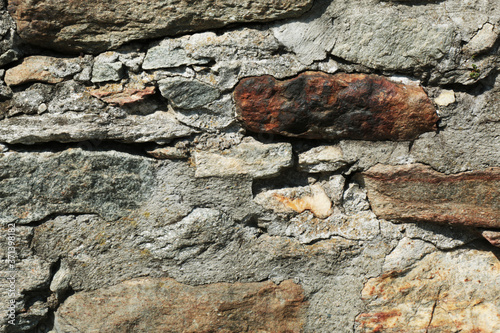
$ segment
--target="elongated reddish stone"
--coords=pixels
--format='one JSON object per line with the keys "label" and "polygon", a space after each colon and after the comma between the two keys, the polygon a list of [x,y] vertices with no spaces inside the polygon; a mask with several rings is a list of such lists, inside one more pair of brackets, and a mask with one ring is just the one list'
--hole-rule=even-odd
{"label": "elongated reddish stone", "polygon": [[500,168],[491,168],[486,170],[447,175],[435,171],[429,167],[421,164],[399,166],[376,165],[360,175],[367,189],[369,202],[375,214],[380,218],[407,221],[423,221],[481,227],[493,229],[500,228]]}
{"label": "elongated reddish stone", "polygon": [[314,139],[339,139],[343,138],[369,140],[413,140],[421,133],[435,130],[438,118],[435,109],[427,95],[420,86],[398,83],[376,75],[354,74],[339,74],[331,75],[320,72],[305,72],[292,79],[280,81],[270,76],[251,77],[242,79],[236,87],[234,93],[238,116],[248,130],[255,132],[277,134],[287,136]]}

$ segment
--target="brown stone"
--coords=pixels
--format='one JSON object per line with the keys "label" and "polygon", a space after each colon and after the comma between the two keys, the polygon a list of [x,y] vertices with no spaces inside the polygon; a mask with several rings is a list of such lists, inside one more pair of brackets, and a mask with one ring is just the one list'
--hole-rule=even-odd
{"label": "brown stone", "polygon": [[70,59],[49,57],[47,56],[31,56],[23,59],[22,63],[6,71],[4,79],[7,85],[12,86],[32,82],[58,83],[63,81],[65,77],[79,72],[81,69],[79,65],[80,60],[78,58]]}
{"label": "brown stone", "polygon": [[144,87],[143,89],[129,88],[124,88],[120,91],[107,91],[102,88],[95,89],[90,91],[91,95],[98,98],[107,103],[122,106],[128,104],[135,103],[141,101],[146,97],[155,93],[155,87],[152,86],[148,87]]}
{"label": "brown stone", "polygon": [[481,235],[493,245],[497,247],[500,247],[500,231],[488,230],[481,230]]}
{"label": "brown stone", "polygon": [[277,286],[272,281],[253,283],[220,283],[197,286],[191,286],[179,283],[172,279],[166,278],[155,279],[143,278],[126,281],[118,285],[89,292],[78,293],[68,298],[56,313],[56,327],[58,332],[114,332],[235,332],[262,332],[285,333],[300,332],[303,325],[306,305],[302,288],[288,279]]}
{"label": "brown stone", "polygon": [[500,298],[498,280],[500,272],[500,262],[493,253],[474,250],[460,250],[452,252],[433,252],[417,262],[413,268],[402,271],[390,271],[379,277],[370,279],[363,288],[362,297],[365,302],[367,311],[357,316],[356,320],[359,325],[355,331],[357,333],[398,333],[405,332],[450,333],[454,332],[487,333],[500,332]]}
{"label": "brown stone", "polygon": [[500,228],[500,168],[491,168],[486,170],[447,175],[435,171],[429,167],[421,164],[413,164],[401,166],[377,165],[361,174],[361,179],[367,189],[369,201],[374,212],[379,218],[407,221],[423,221],[489,228]]}
{"label": "brown stone", "polygon": [[220,0],[216,1],[196,0],[187,1],[169,0],[148,1],[142,0],[98,0],[94,1],[76,0],[9,0],[8,10],[16,22],[19,34],[26,42],[67,52],[92,52],[97,53],[117,47],[129,41],[177,35],[185,33],[219,28],[233,23],[254,22],[263,22],[299,16],[311,7],[313,0],[282,0],[278,1],[256,0]]}
{"label": "brown stone", "polygon": [[305,72],[292,79],[280,81],[270,76],[249,77],[241,80],[235,89],[234,94],[239,117],[247,129],[254,132],[277,134],[294,137],[314,139],[340,139],[344,138],[368,140],[413,140],[421,133],[435,130],[438,117],[430,100],[422,88],[416,85],[407,85],[391,81],[381,76],[361,74],[339,74],[331,75],[320,72]]}

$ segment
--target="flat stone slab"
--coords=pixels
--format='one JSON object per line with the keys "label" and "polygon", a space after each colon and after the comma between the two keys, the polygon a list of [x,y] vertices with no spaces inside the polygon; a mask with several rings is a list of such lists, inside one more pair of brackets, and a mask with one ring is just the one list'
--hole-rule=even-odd
{"label": "flat stone slab", "polygon": [[77,332],[202,332],[301,332],[304,321],[304,311],[307,304],[301,287],[290,280],[283,281],[279,286],[270,281],[253,283],[220,283],[196,286],[181,284],[170,278],[153,279],[144,278],[126,281],[111,287],[76,294],[67,299],[57,312],[55,322],[55,332]]}
{"label": "flat stone slab", "polygon": [[79,149],[71,149],[58,153],[9,153],[0,157],[0,168],[1,172],[0,189],[2,196],[0,203],[0,224],[12,223],[25,224],[40,220],[52,214],[91,213],[96,213],[108,220],[115,220],[130,213],[134,209],[140,207],[150,191],[154,180],[154,164],[150,159],[117,152],[90,152]]}
{"label": "flat stone slab", "polygon": [[362,173],[361,178],[366,187],[371,207],[375,214],[380,218],[410,222],[422,221],[489,228],[500,228],[500,168],[491,168],[485,170],[448,175],[438,172],[423,164],[412,164],[399,166],[377,165]]}
{"label": "flat stone slab", "polygon": [[265,0],[244,0],[240,1],[222,0],[217,2],[200,0],[188,1],[162,0],[153,2],[138,0],[99,0],[90,2],[81,0],[72,1],[56,0],[44,0],[34,2],[30,0],[11,0],[8,6],[9,12],[16,22],[19,34],[26,42],[40,46],[68,52],[90,52],[96,53],[115,48],[130,41],[176,35],[192,32],[220,28],[229,24],[249,22],[264,22],[300,16],[311,7],[313,0],[283,0],[270,2]]}
{"label": "flat stone slab", "polygon": [[253,178],[264,178],[276,176],[283,168],[290,167],[293,163],[292,146],[288,143],[264,144],[252,139],[244,141],[238,145],[222,151],[217,150],[201,151],[194,152],[194,162],[196,166],[195,177],[224,177],[236,175],[247,175]]}
{"label": "flat stone slab", "polygon": [[59,58],[43,56],[30,56],[23,59],[22,63],[6,71],[4,79],[7,85],[12,86],[33,82],[44,82],[52,84],[62,82],[64,78],[79,72],[83,67],[81,59],[77,58]]}
{"label": "flat stone slab", "polygon": [[420,86],[411,84],[407,85],[391,81],[381,76],[361,74],[339,74],[331,75],[320,72],[305,72],[292,79],[281,81],[267,75],[242,79],[235,88],[234,97],[237,107],[237,113],[245,128],[253,132],[277,134],[286,136],[313,139],[333,139],[390,140],[398,141],[415,139],[422,133],[435,130],[438,117],[431,101]]}

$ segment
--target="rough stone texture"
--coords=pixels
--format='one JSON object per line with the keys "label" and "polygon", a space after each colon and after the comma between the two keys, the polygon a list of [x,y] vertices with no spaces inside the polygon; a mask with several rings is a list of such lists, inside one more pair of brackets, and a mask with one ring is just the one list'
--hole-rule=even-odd
{"label": "rough stone texture", "polygon": [[303,324],[303,314],[307,304],[304,299],[302,288],[290,280],[284,281],[278,286],[271,282],[229,284],[225,283],[197,286],[190,286],[179,283],[172,279],[151,279],[145,278],[126,282],[112,287],[71,296],[57,312],[55,327],[56,332],[143,332],[147,331],[196,332],[212,332],[216,331],[231,332],[251,331],[256,332],[301,332]]}
{"label": "rough stone texture", "polygon": [[7,70],[4,77],[5,83],[10,86],[23,84],[33,82],[57,83],[62,82],[65,78],[80,72],[82,69],[80,64],[83,60],[76,58],[62,59],[53,57],[39,56],[32,56],[24,58],[21,64]]}
{"label": "rough stone texture", "polygon": [[240,144],[222,152],[216,150],[210,151],[195,151],[194,156],[194,162],[196,166],[196,177],[224,176],[239,175],[248,175],[254,178],[262,178],[275,176],[283,169],[292,165],[292,154],[291,145],[283,143],[281,144],[263,144],[255,140],[246,140]]}
{"label": "rough stone texture", "polygon": [[332,202],[323,189],[319,184],[315,184],[308,187],[282,189],[259,193],[255,198],[255,201],[267,209],[271,209],[277,212],[296,212],[301,213],[306,210],[310,211],[315,216],[319,218],[325,218],[332,214]]}
{"label": "rough stone texture", "polygon": [[4,66],[14,61],[18,60],[20,55],[19,50],[15,47],[16,41],[16,25],[14,21],[6,11],[2,10],[0,12],[0,66]]}
{"label": "rough stone texture", "polygon": [[343,152],[341,148],[337,146],[321,146],[312,149],[303,153],[299,154],[298,160],[298,164],[299,170],[306,171],[311,173],[335,171],[347,165],[347,161],[345,160]]}
{"label": "rough stone texture", "polygon": [[196,131],[179,123],[173,114],[169,112],[158,111],[148,115],[132,115],[117,119],[108,113],[102,115],[73,112],[67,112],[63,114],[44,114],[37,116],[19,116],[3,120],[0,129],[0,138],[3,142],[28,144],[53,141],[66,142],[74,142],[90,140],[118,140],[128,142],[165,142],[173,138],[188,136]]}
{"label": "rough stone texture", "polygon": [[362,173],[362,180],[368,191],[368,195],[372,209],[379,218],[407,221],[423,221],[490,228],[500,228],[500,169],[496,168],[480,171],[450,175],[445,175],[435,171],[430,167],[418,164],[403,166],[396,166],[378,165]]}
{"label": "rough stone texture", "polygon": [[247,78],[240,81],[234,92],[238,115],[246,128],[254,132],[278,134],[288,136],[315,139],[340,139],[344,138],[370,140],[407,140],[414,139],[424,132],[435,130],[438,118],[432,104],[422,88],[392,82],[380,76],[357,74],[338,74],[333,76],[317,72],[306,72],[295,78],[284,81],[277,81],[269,76]]}
{"label": "rough stone texture", "polygon": [[[12,297],[7,294],[11,233],[14,222],[16,285],[14,326],[0,315],[0,332],[165,331],[168,322],[179,331],[275,332],[280,329],[308,333],[498,331],[498,277],[499,253],[498,179],[482,180],[476,176],[496,174],[500,164],[499,0],[387,1],[372,0],[230,1],[110,1],[93,3],[53,0],[0,0],[0,131],[0,311],[4,312]],[[294,137],[245,129],[235,92],[241,91],[242,82],[268,80],[253,96],[270,92],[275,97],[250,99],[251,112],[279,108],[292,111],[278,119],[280,123],[298,115],[298,127],[286,130]],[[361,179],[384,163],[387,169],[412,170],[421,163],[418,174],[377,180],[377,190],[389,191],[389,197],[375,193]],[[284,285],[298,291],[293,320],[283,319],[283,311],[266,318]],[[378,202],[391,204],[398,220],[377,217]],[[229,297],[234,306],[222,316],[210,314]],[[323,135],[300,137],[301,129],[313,125]],[[342,125],[336,133],[328,121],[338,116]],[[7,8],[20,19],[19,31]],[[481,227],[461,225],[482,219]],[[198,32],[179,31],[194,24]],[[258,309],[246,305],[259,298]],[[205,308],[193,299],[208,299]],[[71,59],[58,51],[76,52]],[[190,292],[189,302],[178,292]],[[27,33],[41,45],[32,45]]]}
{"label": "rough stone texture", "polygon": [[487,230],[483,230],[481,233],[482,236],[488,240],[491,244],[495,246],[500,247],[500,231]]}
{"label": "rough stone texture", "polygon": [[447,173],[455,173],[500,166],[500,141],[497,136],[500,131],[500,76],[497,76],[495,81],[491,82],[491,88],[474,90],[467,92],[456,93],[456,103],[440,109],[441,125],[445,129],[437,133],[426,133],[414,142],[411,151],[411,156],[414,161],[430,165],[436,170]]}
{"label": "rough stone texture", "polygon": [[[372,69],[411,73],[420,77],[426,78],[430,71],[431,82],[442,84],[456,83],[470,85],[495,72],[496,60],[494,43],[498,38],[498,24],[500,15],[496,9],[496,0],[491,0],[464,2],[460,0],[434,1],[397,1],[349,0],[331,1],[316,1],[312,9],[305,15],[298,19],[276,24],[273,31],[277,39],[295,53],[304,64],[309,64],[313,61],[322,60],[331,55],[347,63],[339,65],[349,71],[369,68]],[[474,59],[471,53],[481,53],[482,57]],[[470,75],[474,70],[473,64],[478,70],[475,75]]]}
{"label": "rough stone texture", "polygon": [[363,290],[362,297],[367,304],[368,310],[357,317],[358,326],[355,332],[399,332],[408,330],[414,332],[450,332],[457,330],[468,332],[493,332],[500,329],[500,318],[499,314],[500,300],[498,293],[499,275],[500,266],[496,257],[489,252],[474,250],[460,250],[446,253],[435,252],[418,261],[409,269],[403,271],[395,270],[388,271],[380,277],[369,280]]}
{"label": "rough stone texture", "polygon": [[1,223],[28,223],[41,220],[51,214],[80,213],[97,213],[109,220],[117,219],[133,207],[138,207],[146,194],[153,178],[153,169],[150,162],[115,152],[109,152],[97,155],[77,149],[55,154],[45,153],[34,154],[26,153],[9,153],[0,158],[2,173],[0,185],[3,196],[0,219]]}
{"label": "rough stone texture", "polygon": [[109,104],[115,104],[121,106],[142,101],[148,96],[155,94],[155,87],[147,87],[136,89],[138,88],[127,88],[120,86],[118,91],[110,91],[107,89],[94,89],[89,93],[93,96],[96,97]]}
{"label": "rough stone texture", "polygon": [[176,107],[186,109],[192,109],[201,107],[215,100],[219,97],[219,92],[216,88],[195,80],[191,80],[180,78],[172,78],[158,81],[160,93],[166,98]]}
{"label": "rough stone texture", "polygon": [[136,0],[132,2],[119,0],[90,3],[83,1],[73,2],[69,8],[66,2],[55,0],[48,0],[34,4],[29,1],[16,0],[9,2],[9,12],[16,21],[20,36],[28,42],[44,47],[50,47],[58,50],[72,52],[78,51],[99,52],[117,47],[129,41],[175,35],[183,33],[219,28],[232,23],[268,21],[298,16],[310,8],[312,1],[303,0],[281,1],[270,4],[265,1],[245,1],[236,3],[226,0],[217,3],[198,1],[187,3],[168,0],[152,4]]}

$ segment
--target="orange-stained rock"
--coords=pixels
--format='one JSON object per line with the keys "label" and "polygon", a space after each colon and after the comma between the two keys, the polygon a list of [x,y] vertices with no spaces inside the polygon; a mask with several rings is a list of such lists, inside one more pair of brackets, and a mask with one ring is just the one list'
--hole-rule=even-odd
{"label": "orange-stained rock", "polygon": [[98,98],[107,103],[121,106],[141,101],[146,97],[155,93],[155,87],[149,86],[142,89],[130,88],[124,88],[120,91],[107,91],[101,88],[95,89],[90,91],[91,95]]}
{"label": "orange-stained rock", "polygon": [[142,278],[126,281],[117,285],[88,292],[78,293],[68,298],[56,313],[56,326],[58,332],[114,332],[240,332],[285,333],[300,332],[303,325],[306,305],[302,288],[290,280],[283,281],[279,286],[270,281],[254,283],[220,283],[196,286],[181,284],[170,278]]}
{"label": "orange-stained rock", "polygon": [[423,221],[481,227],[493,229],[500,228],[500,168],[494,168],[478,171],[447,175],[440,173],[425,165],[419,164],[398,166],[377,165],[362,173],[360,178],[366,187],[369,201],[373,211],[379,218],[399,220],[408,222],[417,221]]}
{"label": "orange-stained rock", "polygon": [[419,261],[409,270],[387,272],[380,277],[370,279],[363,288],[362,297],[367,306],[367,311],[357,316],[356,321],[359,325],[355,331],[357,333],[399,333],[403,332],[412,333],[450,333],[454,332],[485,333],[500,332],[500,295],[499,290],[500,262],[492,252],[473,250],[460,250],[451,252],[433,252]]}
{"label": "orange-stained rock", "polygon": [[12,86],[33,82],[43,82],[52,84],[62,82],[64,78],[79,72],[81,69],[80,64],[82,59],[76,58],[59,58],[44,56],[30,56],[23,59],[22,63],[6,71],[4,79],[7,85]]}
{"label": "orange-stained rock", "polygon": [[236,87],[234,93],[238,116],[248,130],[255,132],[277,134],[294,137],[314,139],[339,139],[343,138],[369,140],[413,140],[421,133],[435,130],[438,117],[432,103],[422,88],[416,85],[407,85],[391,81],[381,76],[361,74],[339,74],[331,75],[320,72],[305,72],[292,79],[281,81],[274,79],[271,75],[243,78]]}

